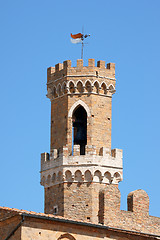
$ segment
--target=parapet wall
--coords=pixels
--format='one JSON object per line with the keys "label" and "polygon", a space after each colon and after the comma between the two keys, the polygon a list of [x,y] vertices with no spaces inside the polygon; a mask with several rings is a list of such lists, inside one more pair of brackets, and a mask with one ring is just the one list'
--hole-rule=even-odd
{"label": "parapet wall", "polygon": [[51,156],[47,153],[41,153],[41,183],[45,188],[65,182],[69,183],[73,183],[78,182],[76,183],[97,182],[103,184],[118,184],[123,178],[122,149],[112,149],[112,156],[107,148],[102,148],[98,157],[93,148],[85,146],[90,149],[87,151],[86,155],[80,155],[80,150],[78,145],[75,144],[76,152],[74,148],[74,155],[69,157],[68,152],[68,147],[63,147],[60,152],[56,149],[52,152]]}
{"label": "parapet wall", "polygon": [[148,195],[145,191],[140,189],[132,192],[128,195],[127,201],[128,207],[128,211],[120,210],[120,200],[121,202],[120,196],[121,198],[120,192],[117,185],[107,185],[105,191],[103,192],[104,196],[104,225],[121,229],[132,230],[134,231],[160,235],[160,218],[151,216],[149,216],[149,199]]}
{"label": "parapet wall", "polygon": [[115,81],[115,64],[113,63],[107,63],[107,65],[105,68],[105,61],[99,60],[101,61],[97,61],[97,68],[95,65],[95,59],[88,59],[88,66],[83,66],[83,61],[82,59],[78,59],[77,61],[77,65],[76,67],[72,67],[71,64],[71,60],[67,60],[62,63],[64,64],[60,63],[56,64],[55,67],[49,67],[47,70],[47,82],[52,81],[60,79],[58,78],[66,77],[66,75],[70,76],[74,75],[79,76],[79,75],[83,77],[82,74],[83,72],[86,76],[88,73],[90,77],[92,75],[96,77],[104,77],[113,78]]}

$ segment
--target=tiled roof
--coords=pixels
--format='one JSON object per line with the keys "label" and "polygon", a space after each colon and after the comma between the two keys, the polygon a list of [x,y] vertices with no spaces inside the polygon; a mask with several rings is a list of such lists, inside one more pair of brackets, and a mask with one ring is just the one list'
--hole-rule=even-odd
{"label": "tiled roof", "polygon": [[[68,219],[70,218],[65,218],[61,216],[56,216],[52,214],[38,213],[33,211],[29,211],[21,209],[22,210],[14,208],[2,207],[0,205],[0,215],[2,215],[1,212],[6,212],[9,218],[9,215],[13,216],[14,214],[14,216],[17,215],[27,214],[28,215],[40,216],[50,218],[59,219],[70,220]],[[73,220],[73,219],[69,219],[71,220]],[[2,217],[1,219],[3,220]]]}

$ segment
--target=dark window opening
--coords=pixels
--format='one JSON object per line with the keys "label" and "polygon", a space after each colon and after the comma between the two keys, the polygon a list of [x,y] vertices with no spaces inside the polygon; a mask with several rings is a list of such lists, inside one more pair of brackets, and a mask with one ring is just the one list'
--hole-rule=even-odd
{"label": "dark window opening", "polygon": [[82,106],[80,106],[74,111],[73,116],[73,120],[74,136],[74,145],[80,145],[80,155],[85,155],[85,146],[87,143],[87,114],[85,110]]}
{"label": "dark window opening", "polygon": [[54,214],[57,214],[58,212],[58,207],[56,205],[54,208]]}
{"label": "dark window opening", "polygon": [[57,159],[59,157],[60,153],[60,149],[58,149],[57,152]]}

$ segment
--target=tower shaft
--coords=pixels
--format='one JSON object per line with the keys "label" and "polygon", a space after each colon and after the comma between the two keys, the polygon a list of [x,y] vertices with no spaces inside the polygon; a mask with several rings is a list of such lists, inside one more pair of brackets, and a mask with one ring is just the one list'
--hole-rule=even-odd
{"label": "tower shaft", "polygon": [[81,220],[95,222],[103,222],[103,210],[100,211],[100,205],[103,205],[103,191],[108,184],[118,184],[122,179],[123,174],[122,161],[122,150],[116,149],[111,150],[111,131],[112,109],[112,96],[115,91],[115,63],[108,63],[106,68],[104,61],[98,61],[95,68],[95,59],[89,59],[87,67],[83,66],[83,60],[79,59],[76,67],[71,67],[71,61],[67,60],[62,64],[58,64],[53,67],[48,68],[47,77],[47,95],[51,102],[51,133],[50,154],[44,153],[41,156],[41,183],[45,188],[45,212]]}

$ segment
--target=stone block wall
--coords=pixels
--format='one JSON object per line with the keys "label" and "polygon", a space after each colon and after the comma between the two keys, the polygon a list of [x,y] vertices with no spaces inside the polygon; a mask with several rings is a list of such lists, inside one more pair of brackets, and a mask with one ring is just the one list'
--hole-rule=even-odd
{"label": "stone block wall", "polygon": [[140,213],[143,215],[148,215],[149,213],[149,197],[147,193],[143,190],[139,189],[139,190],[134,191],[130,193],[129,194],[127,198],[128,210],[128,211]]}
{"label": "stone block wall", "polygon": [[[48,214],[54,214],[60,216],[67,218],[86,222],[90,222],[99,223],[103,217],[104,213],[100,211],[100,208],[103,204],[103,200],[100,195],[99,197],[99,192],[103,190],[106,186],[104,184],[94,183],[82,183],[79,182],[75,183],[62,183],[55,186],[49,188],[45,188],[45,213]],[[55,214],[54,209],[56,206],[58,210],[56,214]]]}
{"label": "stone block wall", "polygon": [[66,145],[67,143],[67,125],[68,113],[67,115],[68,107],[68,98],[67,96],[63,96],[63,98],[55,99],[54,103],[52,100],[51,105],[51,140],[50,145],[51,153],[53,149],[58,149],[61,147]]}
{"label": "stone block wall", "polygon": [[128,211],[120,210],[120,201],[121,195],[117,185],[110,184],[107,185],[95,183],[77,183],[68,184],[66,183],[56,188],[54,187],[46,190],[45,194],[50,194],[45,198],[47,199],[45,211],[47,213],[52,213],[53,206],[58,205],[58,215],[64,216],[66,218],[86,222],[90,222],[96,224],[102,224],[105,226],[133,231],[156,234],[160,234],[160,218],[149,216],[149,199],[147,193],[143,190],[137,190],[133,192],[128,195]]}

